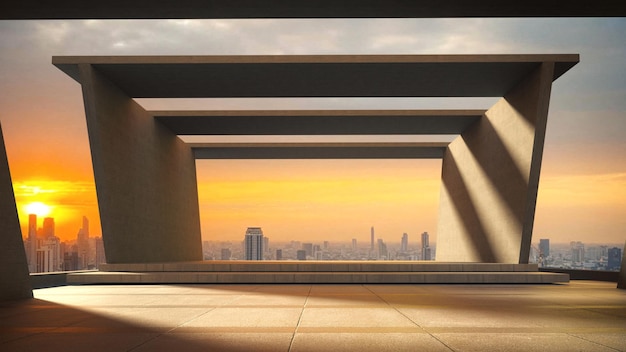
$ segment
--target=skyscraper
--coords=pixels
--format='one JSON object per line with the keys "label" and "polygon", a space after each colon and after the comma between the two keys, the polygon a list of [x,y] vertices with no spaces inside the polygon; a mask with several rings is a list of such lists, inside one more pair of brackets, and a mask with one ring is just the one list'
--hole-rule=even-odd
{"label": "skyscraper", "polygon": [[610,270],[620,270],[622,258],[621,248],[614,247],[609,249],[608,250],[608,258],[607,269]]}
{"label": "skyscraper", "polygon": [[263,260],[263,233],[261,227],[248,227],[245,234],[244,245],[244,260]]}
{"label": "skyscraper", "polygon": [[549,239],[540,239],[539,245],[540,257],[545,258],[547,258],[550,254],[550,243]]}
{"label": "skyscraper", "polygon": [[375,235],[374,228],[372,225],[371,230],[371,251],[374,251],[375,247],[374,242],[375,244]]}
{"label": "skyscraper", "polygon": [[429,244],[429,233],[425,232],[421,234],[422,248],[421,247],[422,260],[432,260],[431,254],[431,250]]}
{"label": "skyscraper", "polygon": [[54,237],[55,235],[55,227],[54,218],[49,217],[45,217],[43,221],[43,238],[46,239],[50,237]]}
{"label": "skyscraper", "polygon": [[90,252],[89,237],[89,223],[87,218],[83,215],[82,222],[82,226],[79,230],[77,236],[77,246],[79,261],[79,269],[87,269],[90,263],[89,256]]}
{"label": "skyscraper", "polygon": [[29,214],[28,240],[28,248],[27,257],[29,269],[30,273],[36,272],[37,268],[37,214]]}
{"label": "skyscraper", "polygon": [[404,253],[408,252],[408,235],[407,233],[403,233],[401,244],[400,252]]}

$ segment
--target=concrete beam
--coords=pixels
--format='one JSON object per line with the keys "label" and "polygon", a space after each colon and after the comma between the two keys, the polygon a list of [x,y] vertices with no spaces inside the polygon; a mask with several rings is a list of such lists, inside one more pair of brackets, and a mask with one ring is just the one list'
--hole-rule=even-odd
{"label": "concrete beam", "polygon": [[10,172],[2,131],[1,124],[0,126],[0,221],[0,301],[31,298],[33,297],[26,255],[20,227]]}
{"label": "concrete beam", "polygon": [[111,0],[104,2],[86,2],[82,0],[5,0],[0,5],[0,19],[131,19],[210,18],[405,18],[488,17],[620,17],[626,15],[626,9],[622,1],[600,0],[592,2],[576,2],[529,0],[524,1],[462,0],[425,0],[403,1],[373,0],[224,0],[179,0],[175,1],[161,0]]}
{"label": "concrete beam", "polygon": [[53,57],[52,63],[75,79],[80,80],[76,69],[80,63],[90,64],[102,75],[112,82],[129,96],[135,98],[230,98],[263,97],[501,97],[544,62],[555,62],[554,80],[579,62],[579,56],[574,54],[530,55],[335,55],[229,56],[67,56]]}
{"label": "concrete beam", "polygon": [[193,150],[196,159],[423,159],[442,158],[446,147],[448,143],[194,143],[189,145]]}
{"label": "concrete beam", "polygon": [[276,111],[148,111],[161,123],[178,135],[345,135],[426,134],[459,134],[482,116],[485,110],[300,110],[296,111],[278,110]]}
{"label": "concrete beam", "polygon": [[443,158],[442,179],[437,245],[437,260],[448,261],[468,261],[514,263],[527,263],[529,255],[541,163],[554,65],[550,63],[544,63],[486,112],[482,119],[450,143]]}
{"label": "concrete beam", "polygon": [[121,90],[104,77],[89,64],[81,64],[79,70],[82,84],[88,131],[106,255],[108,263],[139,263],[201,260],[202,256],[195,162],[191,149],[176,136],[159,123]]}

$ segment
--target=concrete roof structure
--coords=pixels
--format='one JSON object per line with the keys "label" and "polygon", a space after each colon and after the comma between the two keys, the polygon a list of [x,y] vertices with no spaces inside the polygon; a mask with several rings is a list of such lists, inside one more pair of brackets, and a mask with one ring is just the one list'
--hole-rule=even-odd
{"label": "concrete roof structure", "polygon": [[[528,261],[550,95],[552,82],[579,62],[578,54],[519,55],[330,55],[310,56],[65,56],[52,58],[52,63],[82,85],[107,261],[111,263],[143,263],[193,261],[201,259],[195,159],[210,158],[248,159],[299,158],[442,158],[442,184],[439,217],[437,260],[503,263],[524,263]],[[133,98],[226,98],[324,97],[500,97],[499,101],[486,111],[467,110],[259,111],[146,111]],[[177,135],[377,135],[450,134],[458,136],[450,143],[238,143],[186,143]]]}
{"label": "concrete roof structure", "polygon": [[377,0],[266,0],[180,0],[176,1],[166,0],[112,0],[104,2],[87,2],[80,0],[57,0],[53,2],[45,0],[5,0],[0,5],[0,19],[166,19],[187,18],[191,19],[238,18],[416,18],[471,17],[617,17],[626,15],[626,7],[623,2],[610,0],[599,0],[592,3],[576,1],[545,1],[539,0],[509,1],[475,0],[476,1],[454,0],[441,1],[433,0],[399,1]]}
{"label": "concrete roof structure", "polygon": [[230,110],[222,111],[148,111],[151,115],[177,135],[374,135],[397,134],[433,134],[438,135],[459,134],[483,115],[485,110],[289,110]]}
{"label": "concrete roof structure", "polygon": [[448,143],[435,143],[426,142],[422,143],[190,143],[189,146],[193,149],[193,154],[196,159],[439,159],[443,158]]}
{"label": "concrete roof structure", "polygon": [[97,70],[132,98],[233,98],[256,97],[501,97],[543,62],[555,62],[553,81],[580,61],[578,54],[552,54],[538,55],[526,54],[522,55],[318,55],[240,56],[54,56],[51,62],[80,83],[78,68],[79,64],[89,64]]}

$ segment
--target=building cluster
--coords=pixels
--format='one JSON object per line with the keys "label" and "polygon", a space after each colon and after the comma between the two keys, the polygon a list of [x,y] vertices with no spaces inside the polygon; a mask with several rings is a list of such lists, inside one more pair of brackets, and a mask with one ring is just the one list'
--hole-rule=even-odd
{"label": "building cluster", "polygon": [[211,260],[434,260],[434,249],[430,244],[428,232],[421,233],[421,242],[416,246],[411,246],[409,242],[409,235],[405,232],[398,242],[388,243],[381,238],[376,238],[374,227],[371,228],[369,241],[368,245],[360,246],[356,238],[346,243],[323,241],[319,243],[296,241],[292,241],[281,243],[273,243],[270,247],[270,239],[264,235],[261,227],[249,227],[246,231],[242,242],[203,241],[204,260]]}
{"label": "building cluster", "polygon": [[572,241],[568,244],[550,244],[550,239],[540,239],[539,245],[532,248],[530,262],[539,263],[540,267],[569,269],[588,270],[596,270],[619,271],[621,266],[622,254],[622,250],[615,245],[606,244],[590,245],[586,245],[579,241]]}
{"label": "building cluster", "polygon": [[38,227],[38,219],[36,214],[29,214],[28,233],[24,241],[24,246],[27,257],[29,272],[34,273],[95,269],[97,269],[99,263],[106,263],[103,243],[101,237],[90,237],[89,232],[89,220],[85,217],[82,218],[82,225],[78,232],[75,240],[67,241],[62,241],[56,236],[54,218],[48,217],[43,219],[42,227]]}

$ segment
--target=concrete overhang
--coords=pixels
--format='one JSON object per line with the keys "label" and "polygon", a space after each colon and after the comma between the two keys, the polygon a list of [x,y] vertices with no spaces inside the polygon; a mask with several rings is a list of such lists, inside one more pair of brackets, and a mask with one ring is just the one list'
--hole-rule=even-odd
{"label": "concrete overhang", "polygon": [[97,1],[71,0],[4,0],[0,5],[0,19],[164,19],[187,18],[191,19],[244,18],[422,18],[467,17],[620,17],[626,15],[626,7],[623,2],[611,0],[597,0],[592,3],[581,1],[556,1],[534,0],[518,1],[468,0],[402,0],[398,1],[380,0],[197,0],[119,0]]}
{"label": "concrete overhang", "polygon": [[442,158],[448,143],[439,143],[421,142],[419,143],[190,143],[195,159],[433,159]]}
{"label": "concrete overhang", "polygon": [[478,120],[484,114],[485,110],[295,110],[267,110],[259,111],[245,110],[229,111],[149,111],[157,120],[178,135],[366,135],[419,134],[460,134],[470,125]]}
{"label": "concrete overhang", "polygon": [[543,62],[555,62],[553,81],[579,62],[579,54],[527,54],[523,55],[365,55],[273,56],[54,56],[51,63],[79,82],[79,66],[83,64],[91,66],[131,97],[136,98],[239,98],[262,97],[501,97]]}

